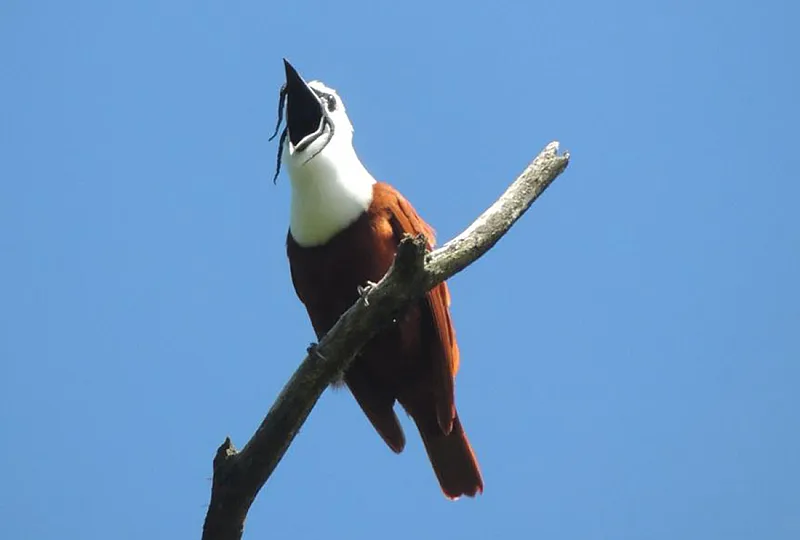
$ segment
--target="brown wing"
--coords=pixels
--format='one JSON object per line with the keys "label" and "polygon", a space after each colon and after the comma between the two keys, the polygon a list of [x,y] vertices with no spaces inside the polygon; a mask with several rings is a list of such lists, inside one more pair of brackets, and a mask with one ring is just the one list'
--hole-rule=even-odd
{"label": "brown wing", "polygon": [[[343,252],[340,245],[327,248],[301,248],[288,233],[287,247],[293,284],[298,297],[305,306],[318,340],[322,338],[358,297],[357,286],[371,279],[377,280],[380,276],[354,276],[351,268],[343,273],[341,263],[334,254]],[[362,369],[358,369],[359,358],[344,376],[345,381],[360,406],[387,444],[394,452],[401,453],[405,444],[405,437],[394,409],[395,398],[391,390],[385,387],[382,380],[369,378]],[[333,243],[347,243],[351,238],[334,238]],[[349,276],[353,282],[347,283],[350,279],[341,280],[343,275]]]}
{"label": "brown wing", "polygon": [[[423,334],[430,336],[427,340],[429,357],[433,363],[434,391],[438,423],[444,434],[450,433],[455,415],[453,380],[459,365],[459,352],[449,311],[450,297],[446,283],[441,283],[427,293],[422,306],[422,324],[429,328],[423,328]],[[430,248],[435,244],[435,234],[432,228],[422,220],[410,203],[396,190],[387,184],[379,183],[374,190],[375,196],[389,212],[389,218],[397,243],[401,240],[405,234],[424,234],[429,241]]]}

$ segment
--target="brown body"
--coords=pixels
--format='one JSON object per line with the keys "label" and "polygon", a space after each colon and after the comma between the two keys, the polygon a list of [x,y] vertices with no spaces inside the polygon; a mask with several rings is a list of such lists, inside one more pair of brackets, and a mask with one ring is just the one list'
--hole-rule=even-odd
{"label": "brown body", "polygon": [[[451,498],[482,492],[483,484],[478,465],[458,417],[454,402],[454,379],[459,363],[459,354],[449,310],[449,294],[446,284],[442,283],[434,288],[422,299],[413,304],[389,327],[379,332],[365,347],[344,375],[345,382],[375,428],[394,452],[401,452],[405,444],[404,434],[393,408],[397,400],[414,420],[419,430],[432,465],[444,493]],[[298,296],[306,307],[317,336],[322,337],[358,298],[358,287],[369,281],[378,281],[392,264],[397,247],[404,234],[423,233],[433,243],[433,232],[400,193],[384,182],[374,185],[372,203],[365,213],[324,245],[302,248],[289,234],[287,248],[293,282]]]}

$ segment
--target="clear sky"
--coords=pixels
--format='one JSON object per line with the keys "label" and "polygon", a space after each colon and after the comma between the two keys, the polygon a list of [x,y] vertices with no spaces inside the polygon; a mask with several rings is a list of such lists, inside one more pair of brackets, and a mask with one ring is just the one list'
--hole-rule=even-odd
{"label": "clear sky", "polygon": [[340,91],[356,128],[356,148],[373,175],[398,187],[446,241],[470,223],[551,139],[572,152],[572,165],[503,241],[483,259],[451,281],[454,317],[463,356],[456,401],[485,476],[485,495],[452,503],[442,497],[417,434],[404,414],[408,448],[397,457],[382,442],[346,391],[327,391],[249,514],[246,538],[309,538],[784,539],[800,538],[800,213],[797,3],[772,1],[570,2],[292,2],[236,1],[42,2],[10,0],[0,6],[0,307],[0,537],[10,539],[198,538],[209,497],[212,455],[226,435],[244,445],[303,355],[314,334],[291,285],[284,248],[290,196],[286,176],[271,184],[277,145],[266,141],[273,129],[284,55],[309,79],[320,79]]}

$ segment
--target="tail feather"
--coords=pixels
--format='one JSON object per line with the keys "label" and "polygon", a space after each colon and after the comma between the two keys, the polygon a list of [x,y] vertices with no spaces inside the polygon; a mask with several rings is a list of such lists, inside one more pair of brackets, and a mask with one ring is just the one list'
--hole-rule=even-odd
{"label": "tail feather", "polygon": [[445,435],[438,429],[431,429],[415,419],[430,461],[444,494],[450,499],[456,499],[463,495],[471,497],[483,492],[483,482],[478,462],[456,413],[449,435]]}

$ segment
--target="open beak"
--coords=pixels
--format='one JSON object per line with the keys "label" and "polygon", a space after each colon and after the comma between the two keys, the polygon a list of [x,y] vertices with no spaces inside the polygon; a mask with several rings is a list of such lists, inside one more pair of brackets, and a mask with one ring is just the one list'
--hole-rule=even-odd
{"label": "open beak", "polygon": [[286,100],[288,137],[293,146],[295,151],[302,151],[324,132],[324,118],[321,100],[313,91],[289,62],[284,58],[286,78]]}

